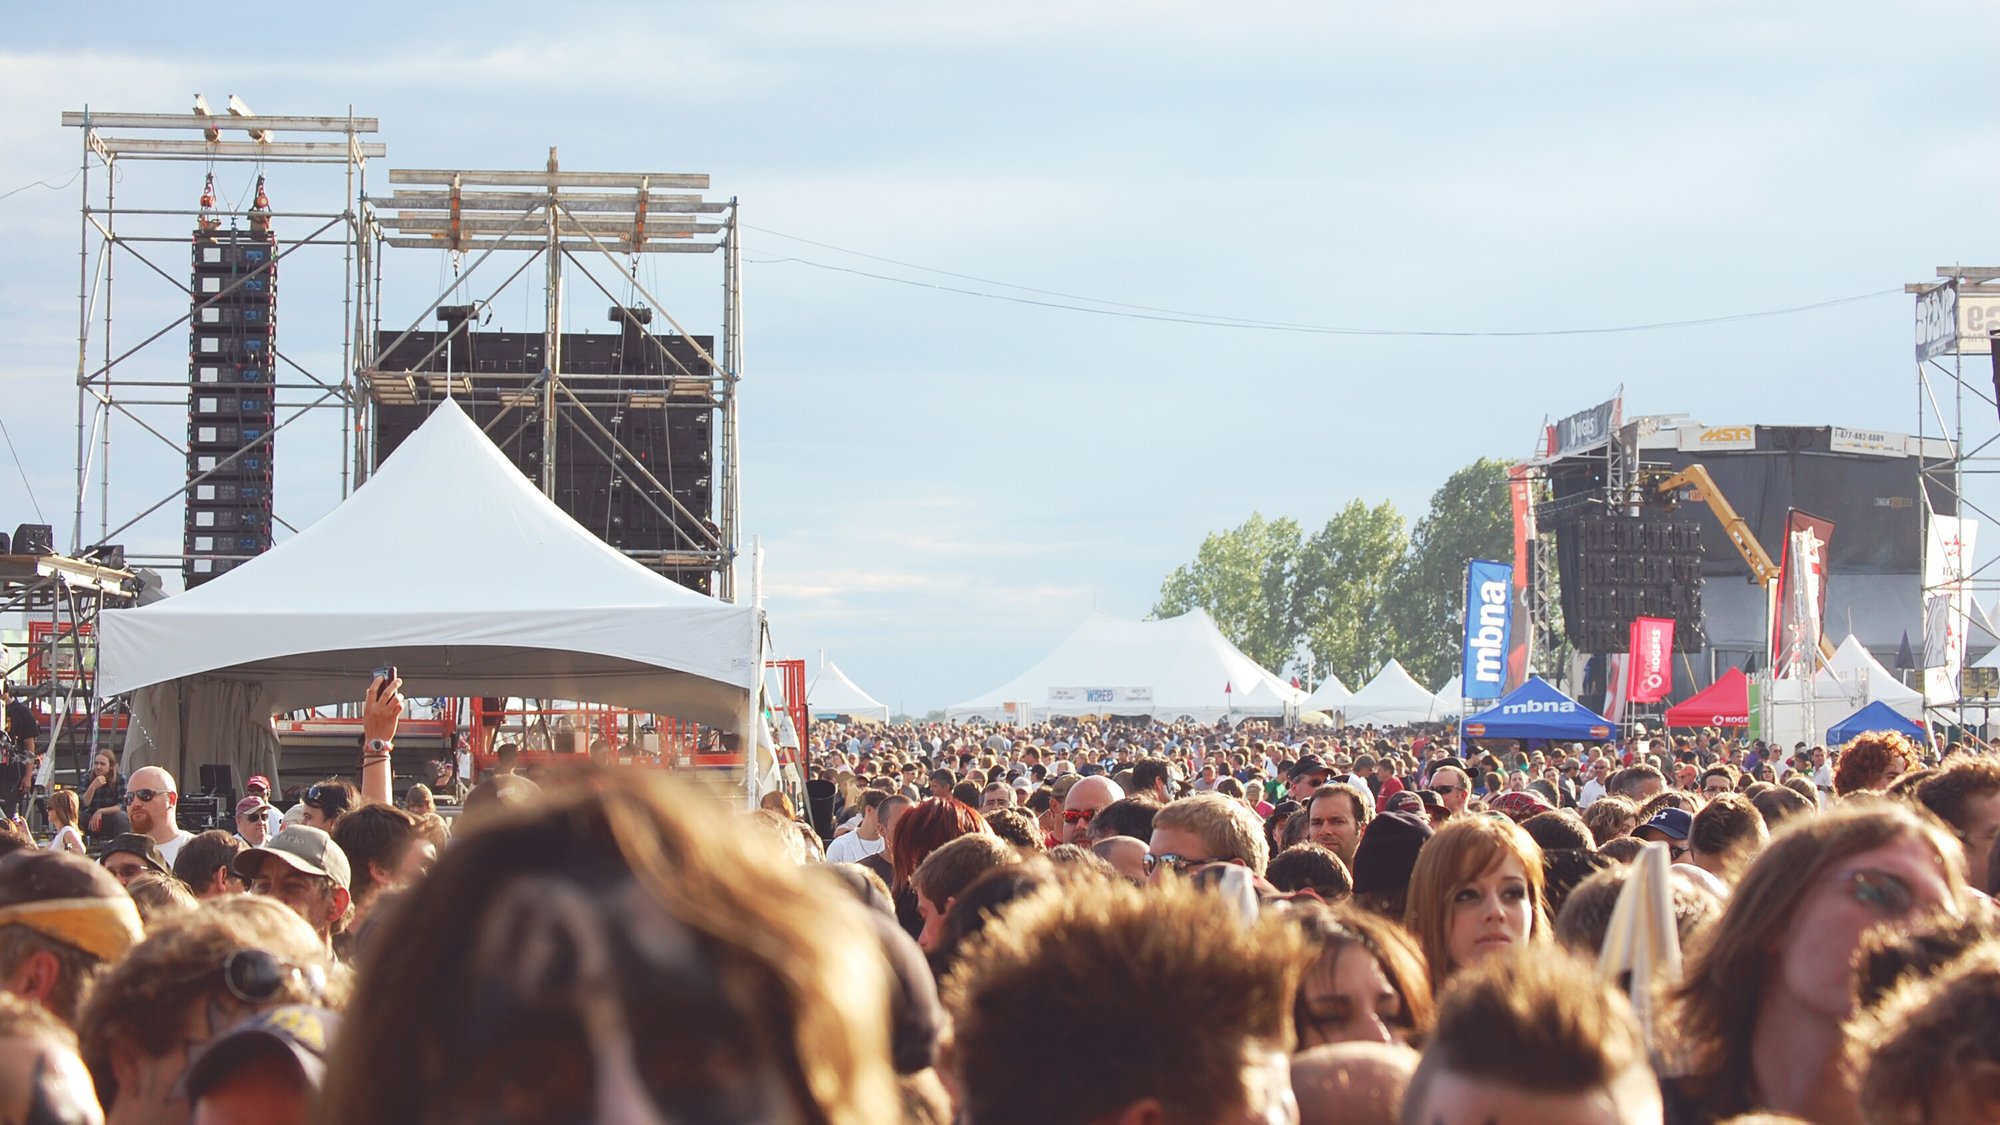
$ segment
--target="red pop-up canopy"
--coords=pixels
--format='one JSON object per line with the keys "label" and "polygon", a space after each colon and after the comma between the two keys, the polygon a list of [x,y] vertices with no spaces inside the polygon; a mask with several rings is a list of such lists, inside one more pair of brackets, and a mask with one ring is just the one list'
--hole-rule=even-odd
{"label": "red pop-up canopy", "polygon": [[1667,710],[1665,720],[1668,727],[1748,727],[1748,679],[1741,670],[1731,668],[1709,687]]}

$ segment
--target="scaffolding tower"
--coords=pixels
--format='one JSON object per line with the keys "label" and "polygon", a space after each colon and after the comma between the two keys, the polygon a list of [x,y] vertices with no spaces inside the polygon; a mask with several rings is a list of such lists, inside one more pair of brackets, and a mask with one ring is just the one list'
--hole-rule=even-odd
{"label": "scaffolding tower", "polygon": [[[189,378],[125,377],[134,359],[164,339],[168,348],[182,343],[187,324],[208,302],[191,290],[184,258],[162,265],[160,246],[187,248],[193,228],[206,221],[309,228],[304,236],[277,236],[276,259],[284,260],[306,246],[340,249],[342,308],[340,371],[315,372],[295,354],[275,351],[270,382],[283,415],[253,445],[268,445],[276,433],[315,411],[339,410],[344,432],[350,432],[359,406],[354,370],[356,329],[371,318],[376,280],[370,277],[364,219],[367,161],[387,154],[384,145],[362,139],[379,131],[377,119],[353,116],[258,116],[232,94],[224,114],[213,113],[198,95],[191,114],[102,112],[88,108],[62,114],[61,124],[81,131],[75,500],[68,535],[69,555],[120,537],[225,466],[192,475],[137,511],[114,511],[111,464],[114,419],[188,457],[187,442],[175,436],[189,410]],[[180,205],[195,195],[190,186],[171,205],[119,199],[122,166],[138,162],[180,162],[216,166],[332,166],[341,169],[343,190],[338,210],[272,210],[258,213],[248,200],[241,208]],[[128,263],[179,291],[181,314],[165,324],[129,329],[114,319],[113,281]],[[125,556],[135,565],[183,571],[188,560],[177,533],[174,552],[132,551]],[[354,483],[342,458],[338,493],[344,498]],[[97,496],[95,532],[86,529],[93,486]],[[291,133],[331,139],[280,140]],[[297,529],[274,512],[278,525]]]}
{"label": "scaffolding tower", "polygon": [[[369,218],[369,236],[388,249],[440,249],[451,253],[454,277],[399,334],[377,331],[365,340],[359,373],[367,406],[354,433],[350,470],[360,480],[386,447],[382,410],[461,395],[498,404],[480,423],[504,447],[529,433],[539,489],[555,500],[560,482],[557,448],[586,452],[608,470],[611,486],[623,487],[671,525],[677,539],[668,549],[626,550],[637,561],[668,576],[711,575],[714,597],[735,600],[734,565],[739,552],[740,490],[737,400],[742,348],[738,200],[708,200],[706,174],[581,172],[562,169],[552,147],[545,168],[527,170],[391,169],[392,193]],[[722,431],[714,437],[713,520],[695,509],[600,415],[609,410],[678,410],[711,411]],[[504,366],[468,373],[438,360],[450,349],[463,348],[493,300],[538,262],[543,266],[542,339],[522,353],[538,359],[539,370]],[[573,369],[564,353],[565,267],[611,304],[612,319],[646,351],[655,374],[642,389],[613,371]],[[640,279],[639,260],[654,254],[716,254],[721,260],[723,299],[719,337],[696,336]],[[524,255],[496,285],[474,289],[473,277],[498,254]],[[674,335],[655,337],[650,323],[658,314]],[[419,335],[433,314],[446,330]],[[630,307],[618,288],[634,293],[646,303]]]}

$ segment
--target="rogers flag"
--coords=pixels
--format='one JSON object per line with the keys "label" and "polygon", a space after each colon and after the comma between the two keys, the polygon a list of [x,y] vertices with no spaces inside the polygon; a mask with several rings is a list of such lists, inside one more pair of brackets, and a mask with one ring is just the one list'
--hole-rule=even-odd
{"label": "rogers flag", "polygon": [[1771,611],[1772,622],[1770,664],[1774,677],[1786,677],[1795,663],[1810,675],[1816,661],[1812,654],[1819,647],[1826,606],[1826,559],[1834,522],[1793,509],[1788,513],[1776,595]]}
{"label": "rogers flag", "polygon": [[1642,617],[1634,620],[1630,630],[1630,657],[1628,661],[1627,700],[1632,703],[1657,703],[1665,698],[1671,686],[1671,667],[1670,662],[1675,622],[1671,619]]}

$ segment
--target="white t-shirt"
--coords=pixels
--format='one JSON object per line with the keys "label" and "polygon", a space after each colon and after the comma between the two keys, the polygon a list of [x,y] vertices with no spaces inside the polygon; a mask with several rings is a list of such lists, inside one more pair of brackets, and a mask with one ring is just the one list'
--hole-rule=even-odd
{"label": "white t-shirt", "polygon": [[1582,788],[1578,800],[1579,807],[1588,807],[1606,794],[1605,785],[1593,776]]}
{"label": "white t-shirt", "polygon": [[174,864],[178,853],[187,841],[193,838],[194,834],[183,829],[177,829],[175,836],[169,840],[158,844],[158,848],[165,863],[170,869]]}
{"label": "white t-shirt", "polygon": [[841,863],[855,863],[869,856],[882,853],[886,845],[886,837],[879,836],[873,841],[863,839],[856,830],[837,837],[829,844],[826,854],[826,862]]}

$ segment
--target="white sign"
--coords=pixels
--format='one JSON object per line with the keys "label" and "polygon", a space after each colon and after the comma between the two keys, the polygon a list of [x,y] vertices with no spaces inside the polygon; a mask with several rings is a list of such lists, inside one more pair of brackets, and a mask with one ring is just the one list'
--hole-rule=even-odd
{"label": "white sign", "polygon": [[1963,355],[1986,355],[1991,353],[1991,330],[2000,329],[2000,295],[1975,295],[1960,293],[1957,298],[1958,328],[1957,353]]}
{"label": "white sign", "polygon": [[1049,703],[1054,704],[1079,704],[1113,706],[1123,704],[1150,704],[1152,700],[1151,687],[1053,687],[1049,688]]}
{"label": "white sign", "polygon": [[1680,451],[1691,452],[1726,450],[1754,450],[1756,446],[1755,426],[1749,425],[1732,425],[1708,427],[1683,427],[1677,431],[1677,446]]}
{"label": "white sign", "polygon": [[1840,453],[1851,453],[1889,457],[1902,457],[1908,453],[1908,436],[1899,433],[1854,430],[1835,426],[1830,429],[1830,451]]}

